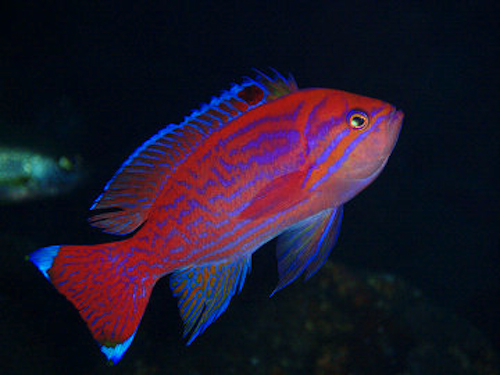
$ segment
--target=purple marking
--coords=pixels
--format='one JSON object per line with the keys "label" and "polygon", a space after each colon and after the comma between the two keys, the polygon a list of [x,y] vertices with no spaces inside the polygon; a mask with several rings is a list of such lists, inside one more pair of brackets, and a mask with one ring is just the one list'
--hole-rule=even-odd
{"label": "purple marking", "polygon": [[210,169],[218,179],[218,180],[222,186],[226,188],[231,186],[234,182],[235,180],[235,176],[231,177],[231,179],[227,180],[222,175],[217,169],[216,167],[211,167]]}
{"label": "purple marking", "polygon": [[316,126],[317,133],[311,134],[306,134],[307,144],[307,153],[309,153],[312,149],[316,148],[318,143],[322,141],[326,138],[328,133],[336,126],[340,125],[343,121],[339,119],[335,119],[331,118],[333,119],[326,120],[322,122]]}
{"label": "purple marking", "polygon": [[357,146],[360,142],[367,138],[369,134],[378,128],[378,124],[381,122],[384,117],[381,117],[376,121],[368,131],[362,133],[354,140],[347,146],[343,154],[333,165],[328,168],[328,172],[319,180],[312,186],[311,190],[314,190],[326,180],[341,167],[350,154]]}
{"label": "purple marking", "polygon": [[192,178],[194,179],[198,179],[199,177],[197,173],[191,169],[188,170],[188,171]]}
{"label": "purple marking", "polygon": [[189,190],[190,189],[193,187],[188,183],[184,181],[177,181],[177,184]]}
{"label": "purple marking", "polygon": [[192,211],[192,208],[186,210],[182,210],[179,214],[179,215],[176,220],[177,224],[182,225],[182,218],[189,215]]}
{"label": "purple marking", "polygon": [[253,163],[257,163],[259,165],[267,165],[276,163],[276,160],[283,155],[290,153],[298,143],[300,138],[300,132],[293,130],[289,131],[270,133],[274,135],[269,136],[269,133],[264,133],[259,136],[260,142],[266,141],[275,142],[278,137],[275,137],[274,134],[286,134],[285,138],[288,142],[287,144],[279,147],[271,143],[271,151],[263,149],[261,144],[261,154],[254,154],[248,158],[247,162],[239,162],[235,164],[230,164],[226,162],[220,157],[220,163],[228,173],[233,173],[235,169],[242,171],[247,170]]}
{"label": "purple marking", "polygon": [[158,247],[157,242],[160,243],[162,243],[164,240],[163,236],[162,236],[155,232],[153,235],[152,244],[152,248],[155,249]]}
{"label": "purple marking", "polygon": [[184,250],[184,246],[180,246],[173,248],[169,249],[169,253],[175,254],[176,253],[182,252]]}
{"label": "purple marking", "polygon": [[[258,182],[263,180],[270,181],[275,178],[281,176],[290,172],[294,170],[293,166],[290,167],[284,166],[280,169],[274,169],[271,173],[263,169],[251,180],[244,185],[239,188],[229,196],[226,196],[222,194],[218,194],[208,200],[212,204],[219,200],[223,200],[229,202],[241,195],[242,192],[254,186]],[[228,213],[229,216],[233,216],[237,215],[242,211],[248,206],[249,202],[247,202],[246,205],[239,207],[232,211]]]}
{"label": "purple marking", "polygon": [[178,203],[179,203],[185,200],[186,196],[185,195],[181,195],[175,199],[173,203],[159,206],[158,209],[165,212],[176,208]]}
{"label": "purple marking", "polygon": [[222,157],[219,157],[218,159],[220,163],[221,166],[224,167],[225,171],[229,173],[232,173],[234,168],[234,164],[227,163]]}
{"label": "purple marking", "polygon": [[210,227],[218,229],[219,228],[228,224],[230,220],[226,219],[220,222],[216,223],[210,221],[206,221],[202,222],[204,223],[206,227]]}
{"label": "purple marking", "polygon": [[204,154],[198,161],[198,164],[199,166],[209,158],[212,156],[212,150],[210,150]]}
{"label": "purple marking", "polygon": [[206,206],[202,204],[198,201],[194,199],[190,199],[188,202],[189,206],[191,211],[196,208],[199,208],[204,211],[212,214],[216,214],[213,211]]}
{"label": "purple marking", "polygon": [[202,204],[198,201],[194,199],[190,199],[188,202],[189,208],[186,210],[182,210],[180,214],[176,221],[180,226],[182,223],[182,218],[192,213],[194,209],[201,209],[201,210],[209,213],[216,216],[220,215],[220,214],[210,209],[206,206]]}
{"label": "purple marking", "polygon": [[[229,236],[230,236],[236,231],[242,227],[252,222],[251,220],[245,220],[235,225],[231,231],[226,232],[216,239],[216,240],[204,245],[199,249],[194,251],[202,251],[211,248],[213,248],[224,239]],[[232,247],[230,243],[229,245],[227,245],[223,248],[218,249],[217,253],[218,253],[229,248],[233,248]],[[208,256],[212,256],[214,254],[212,253],[199,259],[202,259]],[[238,241],[235,242],[239,242],[239,239]]]}
{"label": "purple marking", "polygon": [[201,188],[197,188],[196,190],[199,195],[205,195],[206,193],[207,188],[213,186],[217,186],[217,184],[214,180],[209,178],[210,179],[207,179],[203,186]]}
{"label": "purple marking", "polygon": [[327,161],[329,157],[334,150],[345,136],[346,136],[350,133],[350,129],[348,128],[337,135],[333,142],[329,144],[327,148],[323,152],[314,164],[310,167],[306,176],[303,182],[302,187],[306,185],[313,171],[319,167],[322,164]]}
{"label": "purple marking", "polygon": [[322,164],[327,161],[331,154],[342,140],[343,139],[351,132],[350,128],[346,128],[340,133],[336,136],[332,143],[330,143],[317,160],[315,164],[318,165]]}
{"label": "purple marking", "polygon": [[328,97],[324,97],[319,103],[314,106],[309,115],[306,123],[307,123],[304,134],[305,134],[308,139],[309,139],[310,135],[310,130],[311,122],[316,121],[317,112],[325,106],[328,100]]}
{"label": "purple marking", "polygon": [[211,205],[212,204],[218,200],[223,199],[227,201],[230,201],[230,199],[226,199],[224,195],[221,192],[220,194],[216,194],[216,195],[208,199],[208,201]]}
{"label": "purple marking", "polygon": [[190,231],[191,230],[195,227],[199,225],[203,220],[203,218],[201,217],[197,217],[193,222],[186,224],[186,229]]}
{"label": "purple marking", "polygon": [[[245,226],[251,225],[252,220],[245,220],[237,224],[232,230],[225,233],[216,240],[209,244],[202,246],[199,250],[205,250],[209,248],[217,249],[200,258],[200,260],[207,258],[234,248],[241,243],[240,250],[250,248],[246,251],[253,251],[272,238],[276,235],[276,223],[279,222],[278,219],[290,211],[295,209],[303,203],[298,204],[280,212],[269,218],[264,222],[246,231],[234,241],[222,247],[218,248],[217,245],[219,243],[225,238],[232,235],[236,231]],[[245,240],[253,234],[266,227],[271,228],[263,235],[259,236],[260,240],[258,244],[249,248],[249,243],[244,243]]]}
{"label": "purple marking", "polygon": [[186,236],[186,235],[179,231],[175,228],[173,228],[169,233],[166,238],[166,240],[168,240],[174,237],[174,236],[178,236],[182,238],[186,243],[190,243],[190,241]]}
{"label": "purple marking", "polygon": [[261,150],[263,142],[270,142],[272,147],[272,142],[274,142],[278,139],[287,139],[292,133],[297,131],[289,130],[282,129],[277,131],[271,132],[267,132],[259,134],[258,138],[252,140],[248,142],[243,146],[239,149],[233,149],[229,152],[229,156],[231,156],[245,152],[252,148],[257,150]]}
{"label": "purple marking", "polygon": [[265,117],[255,121],[240,129],[223,140],[220,140],[216,147],[217,150],[220,147],[225,148],[226,144],[250,131],[260,124],[271,122],[282,122],[283,120],[290,121],[295,121],[299,113],[302,108],[304,103],[302,101],[297,107],[295,111],[278,116],[272,116]]}

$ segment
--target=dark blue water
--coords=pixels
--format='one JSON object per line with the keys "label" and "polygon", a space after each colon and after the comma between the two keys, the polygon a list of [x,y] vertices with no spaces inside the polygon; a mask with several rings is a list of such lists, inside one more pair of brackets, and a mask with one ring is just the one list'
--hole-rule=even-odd
{"label": "dark blue water", "polygon": [[[41,246],[62,243],[94,243],[111,239],[86,225],[87,209],[120,164],[135,148],[167,123],[182,121],[183,117],[244,75],[251,74],[250,68],[273,67],[284,73],[293,73],[300,87],[326,87],[342,89],[386,100],[401,108],[406,115],[400,139],[382,176],[369,188],[346,206],[340,239],[331,259],[350,268],[391,274],[420,291],[434,308],[441,309],[476,328],[492,343],[500,342],[498,316],[500,297],[497,176],[500,169],[498,113],[498,6],[485,2],[470,2],[404,4],[397,2],[290,2],[285,6],[256,2],[225,4],[221,2],[138,3],[133,5],[106,1],[94,3],[71,1],[51,3],[10,1],[2,5],[0,28],[0,144],[22,146],[56,155],[81,155],[88,171],[87,181],[71,194],[50,199],[0,207],[0,300],[3,322],[0,326],[0,368],[5,365],[5,373],[62,373],[89,374],[98,371],[116,373],[162,373],[158,352],[167,357],[163,362],[184,363],[191,349],[183,347],[175,304],[166,282],[158,284],[138,335],[119,370],[96,367],[104,361],[74,309],[50,287],[35,269],[23,260],[24,255]],[[256,259],[243,298],[231,303],[264,306],[276,280],[272,243]],[[213,335],[210,346],[195,347],[197,361],[209,361],[215,368],[225,360]],[[232,347],[231,356],[259,367],[259,358],[251,356],[249,346]],[[229,324],[247,325],[261,317],[240,305],[241,319],[233,317]],[[373,369],[373,373],[396,373],[405,369],[414,373],[426,373],[417,367],[403,367]],[[269,374],[301,373],[301,369],[269,365]],[[305,368],[334,374],[310,359]],[[205,373],[187,367],[177,366],[178,373]],[[238,338],[238,342],[255,342],[265,347],[266,340]],[[226,327],[224,333],[223,340],[231,340],[231,330]],[[207,333],[225,323],[221,319]]]}

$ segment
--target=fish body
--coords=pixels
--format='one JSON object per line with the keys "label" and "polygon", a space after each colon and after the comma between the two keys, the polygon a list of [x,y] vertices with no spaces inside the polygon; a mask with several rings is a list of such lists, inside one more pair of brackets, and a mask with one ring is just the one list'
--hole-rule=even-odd
{"label": "fish body", "polygon": [[7,147],[0,147],[0,203],[8,203],[22,201],[49,196],[57,195],[68,191],[75,187],[82,177],[81,163],[77,160],[73,160],[67,157],[55,158],[27,150]]}
{"label": "fish body", "polygon": [[138,148],[120,168],[91,208],[96,213],[89,221],[106,232],[119,235],[134,234],[124,240],[106,244],[75,246],[67,245],[51,246],[37,250],[29,257],[59,291],[76,306],[107,358],[114,363],[119,361],[132,341],[154,285],[162,277],[170,273],[170,285],[176,298],[189,344],[226,309],[233,295],[240,291],[251,266],[251,255],[266,242],[278,236],[277,258],[280,279],[275,292],[287,285],[303,273],[308,279],[324,264],[337,239],[344,204],[374,180],[382,170],[397,140],[403,117],[402,112],[385,102],[337,90],[316,88],[299,90],[293,79],[277,74],[272,78],[260,72],[257,77],[235,86],[185,119],[182,124],[168,126]]}

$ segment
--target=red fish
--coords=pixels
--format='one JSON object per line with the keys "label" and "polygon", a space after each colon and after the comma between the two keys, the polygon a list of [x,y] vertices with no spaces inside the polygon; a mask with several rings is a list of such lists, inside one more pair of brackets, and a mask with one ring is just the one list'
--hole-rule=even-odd
{"label": "red fish", "polygon": [[275,72],[271,77],[259,71],[255,79],[248,78],[190,115],[180,125],[169,125],[140,146],[125,162],[106,186],[91,208],[96,213],[90,219],[90,223],[108,233],[119,235],[133,234],[124,240],[98,245],[61,245],[42,248],[31,254],[30,259],[53,285],[77,308],[108,360],[117,363],[131,344],[155,284],[161,277],[170,274],[170,286],[176,298],[189,344],[226,310],[233,295],[240,291],[251,266],[251,255],[264,244],[279,235],[277,250],[279,282],[274,292],[286,286],[302,274],[308,279],[323,265],[337,239],[344,204],[374,180],[384,167],[398,138],[404,114],[391,105],[382,101],[337,90],[316,88],[298,89],[294,79]]}

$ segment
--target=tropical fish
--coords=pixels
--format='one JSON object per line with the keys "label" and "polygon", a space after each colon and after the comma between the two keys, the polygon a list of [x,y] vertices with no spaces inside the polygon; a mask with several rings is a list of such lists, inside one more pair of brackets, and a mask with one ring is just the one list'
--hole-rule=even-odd
{"label": "tropical fish", "polygon": [[9,147],[0,147],[0,203],[6,203],[15,202],[56,195],[66,192],[74,188],[81,179],[83,175],[81,165],[79,158],[70,158],[63,156],[57,159],[52,157],[34,152],[29,150]]}
{"label": "tropical fish", "polygon": [[277,252],[279,281],[273,294],[303,274],[309,279],[323,264],[337,240],[344,204],[374,180],[385,166],[398,137],[404,114],[391,105],[379,100],[337,90],[317,88],[299,89],[291,76],[285,77],[274,71],[268,75],[258,71],[255,78],[247,78],[187,117],[181,124],[167,126],[139,147],[122,165],[92,205],[90,223],[108,233],[118,235],[134,234],[121,241],[94,245],[60,245],[41,248],[28,257],[61,294],[75,305],[107,358],[114,364],[120,360],[134,338],[154,285],[163,276],[170,274],[170,287],[176,297],[188,345],[224,312],[233,296],[241,290],[251,267],[251,255],[265,243],[278,236]]}

